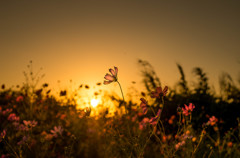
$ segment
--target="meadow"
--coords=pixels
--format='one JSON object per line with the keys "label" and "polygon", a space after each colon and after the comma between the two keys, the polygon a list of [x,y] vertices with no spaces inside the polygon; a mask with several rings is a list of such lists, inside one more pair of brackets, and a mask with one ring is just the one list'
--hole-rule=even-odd
{"label": "meadow", "polygon": [[[219,82],[220,86],[220,91],[218,95],[209,85],[209,80],[205,72],[199,67],[193,68],[193,72],[196,76],[197,81],[191,88],[185,78],[185,74],[181,65],[177,65],[181,76],[176,87],[162,86],[159,78],[156,74],[152,66],[147,61],[139,60],[143,81],[146,91],[139,91],[139,102],[136,103],[131,100],[125,100],[118,77],[118,72],[122,68],[115,67],[110,69],[107,75],[103,74],[103,82],[95,85],[102,86],[108,86],[108,84],[118,84],[121,92],[122,96],[110,95],[108,96],[114,104],[116,111],[111,116],[107,107],[96,115],[91,115],[93,110],[91,106],[82,108],[76,102],[73,96],[69,96],[67,90],[62,90],[58,96],[52,94],[48,84],[38,85],[40,78],[30,71],[25,73],[26,81],[22,86],[18,86],[17,89],[7,88],[3,83],[0,92],[0,154],[1,158],[13,157],[22,158],[47,158],[51,157],[66,158],[122,158],[126,157],[151,158],[183,158],[219,158],[230,157],[235,158],[240,157],[240,80],[235,83],[229,74],[225,73],[221,75]],[[90,88],[86,85],[78,88]]]}

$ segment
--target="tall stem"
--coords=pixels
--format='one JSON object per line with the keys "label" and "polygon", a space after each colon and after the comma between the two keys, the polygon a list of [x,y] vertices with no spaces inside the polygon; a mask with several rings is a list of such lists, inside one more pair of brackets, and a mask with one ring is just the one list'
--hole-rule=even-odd
{"label": "tall stem", "polygon": [[117,82],[119,85],[123,99],[123,101],[125,101],[122,88],[119,82],[117,80]]}

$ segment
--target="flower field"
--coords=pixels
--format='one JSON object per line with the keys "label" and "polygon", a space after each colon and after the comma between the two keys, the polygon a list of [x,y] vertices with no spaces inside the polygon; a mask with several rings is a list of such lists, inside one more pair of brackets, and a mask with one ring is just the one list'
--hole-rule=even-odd
{"label": "flower field", "polygon": [[[223,76],[221,82],[221,96],[216,95],[209,86],[206,74],[199,68],[195,68],[194,71],[198,77],[198,81],[194,87],[189,87],[185,79],[182,67],[178,65],[180,71],[181,77],[176,87],[162,86],[159,79],[148,62],[140,61],[144,68],[143,75],[143,82],[147,90],[139,92],[139,102],[135,103],[130,100],[125,100],[124,96],[118,76],[118,68],[110,69],[108,74],[103,78],[103,86],[108,86],[108,84],[118,84],[122,97],[110,96],[116,109],[113,115],[109,116],[109,112],[107,108],[96,116],[91,115],[93,109],[90,106],[82,108],[75,103],[73,98],[66,98],[67,91],[63,91],[57,96],[51,95],[51,90],[47,84],[37,87],[35,82],[28,82],[16,89],[7,88],[3,84],[0,91],[0,154],[1,158],[9,157],[46,158],[52,157],[65,158],[77,157],[90,158],[110,158],[135,157],[158,158],[162,157],[167,158],[181,157],[190,158],[212,158],[231,157],[235,158],[240,157],[240,88],[230,80],[227,76]],[[59,100],[58,97],[65,97],[66,101]]]}

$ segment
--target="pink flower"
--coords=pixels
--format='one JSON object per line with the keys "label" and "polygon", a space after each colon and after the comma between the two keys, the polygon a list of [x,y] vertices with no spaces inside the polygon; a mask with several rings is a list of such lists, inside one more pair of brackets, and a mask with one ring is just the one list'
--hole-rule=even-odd
{"label": "pink flower", "polygon": [[143,114],[146,114],[148,110],[147,105],[147,101],[143,98],[140,99],[141,101],[140,107],[142,108]]}
{"label": "pink flower", "polygon": [[151,118],[149,121],[150,124],[155,125],[157,124],[158,119],[160,116],[162,110],[160,109],[159,109],[156,116]]}
{"label": "pink flower", "polygon": [[23,96],[19,96],[16,98],[16,102],[20,102],[23,101]]}
{"label": "pink flower", "polygon": [[111,74],[111,75],[107,73],[104,78],[106,79],[104,82],[105,85],[110,84],[112,82],[113,82],[117,81],[117,77],[118,69],[117,67],[114,67],[115,71],[113,69],[109,69],[109,71]]}
{"label": "pink flower", "polygon": [[19,117],[17,117],[15,113],[11,113],[8,117],[8,120],[11,121],[19,121]]}
{"label": "pink flower", "polygon": [[29,136],[23,136],[22,140],[21,140],[16,144],[20,145],[24,144],[29,140]]}
{"label": "pink flower", "polygon": [[28,120],[30,121],[23,120],[24,125],[27,127],[34,127],[38,124],[37,123],[34,119],[33,121]]}
{"label": "pink flower", "polygon": [[182,110],[184,115],[187,116],[192,112],[195,107],[191,102],[188,107],[186,104],[184,104],[185,108],[186,109],[182,108]]}
{"label": "pink flower", "polygon": [[142,130],[146,127],[148,122],[149,122],[149,118],[146,117],[144,118],[143,119],[139,124],[139,129]]}
{"label": "pink flower", "polygon": [[160,96],[166,96],[168,89],[168,88],[166,85],[164,89],[163,88],[163,91],[161,87],[157,87],[156,89],[157,90],[151,93],[152,94],[151,97],[154,98],[158,98]]}
{"label": "pink flower", "polygon": [[52,133],[54,137],[57,137],[59,135],[57,134],[62,135],[63,129],[61,126],[55,127],[57,126],[54,126],[54,130],[49,131]]}
{"label": "pink flower", "polygon": [[1,140],[5,138],[6,134],[6,130],[4,128],[3,132],[0,133],[0,143],[1,141]]}
{"label": "pink flower", "polygon": [[3,113],[1,114],[6,115],[8,113],[12,112],[12,109],[7,109],[1,112]]}
{"label": "pink flower", "polygon": [[218,121],[218,120],[215,116],[211,116],[213,117],[209,118],[209,122],[208,120],[207,125],[211,125],[211,126],[215,125]]}

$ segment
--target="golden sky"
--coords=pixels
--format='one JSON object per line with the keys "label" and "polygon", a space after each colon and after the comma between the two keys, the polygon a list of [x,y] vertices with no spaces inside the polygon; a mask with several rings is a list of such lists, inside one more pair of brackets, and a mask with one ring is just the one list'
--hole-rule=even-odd
{"label": "golden sky", "polygon": [[[63,85],[68,84],[70,79],[77,85],[84,83],[92,85],[98,82],[103,82],[103,78],[109,69],[116,65],[119,69],[119,79],[123,86],[124,91],[126,92],[132,81],[136,81],[138,85],[141,80],[140,69],[136,62],[139,59],[147,60],[152,64],[161,80],[163,85],[167,85],[172,86],[180,77],[176,64],[179,63],[183,68],[189,81],[193,79],[192,69],[195,67],[201,67],[208,75],[211,84],[218,86],[218,77],[223,71],[231,74],[235,80],[239,72],[240,52],[240,18],[239,1],[224,1],[216,0],[196,2],[197,1],[178,1],[122,0],[116,1],[94,0],[84,1],[62,0],[52,0],[30,1],[22,0],[10,1],[0,1],[0,73],[1,75],[0,84],[4,83],[9,87],[12,85],[21,84],[24,80],[23,71],[26,70],[26,66],[31,59],[36,72],[41,66],[45,75],[43,81],[48,83],[55,88],[59,79]],[[109,85],[110,88],[115,85]]]}

